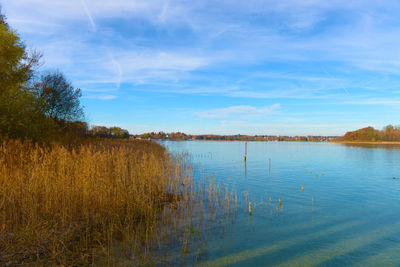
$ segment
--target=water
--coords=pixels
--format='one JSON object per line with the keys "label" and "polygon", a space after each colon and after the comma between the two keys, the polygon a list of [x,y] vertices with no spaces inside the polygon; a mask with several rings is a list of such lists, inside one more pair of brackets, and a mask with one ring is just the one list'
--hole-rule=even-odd
{"label": "water", "polygon": [[[287,142],[248,142],[247,162],[243,161],[245,142],[190,141],[182,142],[167,141],[162,143],[173,153],[188,152],[192,161],[195,179],[203,175],[213,176],[218,183],[229,184],[232,189],[238,192],[248,192],[250,200],[258,206],[253,208],[251,219],[245,211],[239,212],[233,230],[223,234],[210,236],[207,245],[207,259],[198,264],[205,266],[400,266],[400,146],[351,146],[342,144]],[[279,208],[279,198],[283,202]]]}

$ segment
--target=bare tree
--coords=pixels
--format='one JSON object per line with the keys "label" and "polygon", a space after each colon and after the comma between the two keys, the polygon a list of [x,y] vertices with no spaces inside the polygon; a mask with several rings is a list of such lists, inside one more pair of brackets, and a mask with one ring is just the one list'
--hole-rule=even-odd
{"label": "bare tree", "polygon": [[61,72],[57,71],[56,72],[43,75],[40,80],[35,86],[35,91],[37,92],[38,96],[43,102],[44,112],[51,118],[57,121],[75,121],[83,118],[83,109],[80,102],[81,92],[80,88],[74,88]]}

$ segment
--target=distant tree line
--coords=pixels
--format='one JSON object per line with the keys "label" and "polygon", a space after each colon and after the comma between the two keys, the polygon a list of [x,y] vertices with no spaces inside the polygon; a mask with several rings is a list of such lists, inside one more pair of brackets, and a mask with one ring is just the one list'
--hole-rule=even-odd
{"label": "distant tree line", "polygon": [[179,132],[166,133],[162,132],[152,132],[133,136],[136,138],[143,139],[170,140],[201,140],[240,141],[305,141],[303,142],[309,141],[314,142],[331,141],[337,137],[331,136],[285,136],[263,135],[257,135],[253,136],[249,135],[215,135],[211,134],[207,135],[191,135]]}
{"label": "distant tree line", "polygon": [[129,131],[116,127],[107,128],[102,126],[96,126],[89,129],[88,125],[84,120],[83,108],[80,102],[81,92],[80,88],[75,88],[62,72],[58,71],[43,73],[38,72],[42,55],[35,51],[29,51],[16,32],[7,23],[5,17],[0,10],[0,137],[17,138],[27,138],[38,142],[52,140],[94,136],[124,138],[129,137]]}
{"label": "distant tree line", "polygon": [[349,141],[369,141],[373,142],[378,141],[400,141],[400,126],[395,126],[390,125],[386,126],[381,130],[374,129],[372,126],[364,128],[354,131],[347,132],[344,136],[338,139],[338,140]]}
{"label": "distant tree line", "polygon": [[90,136],[92,136],[104,138],[129,138],[129,136],[130,136],[128,131],[119,127],[112,127],[108,128],[104,126],[94,126],[88,132]]}

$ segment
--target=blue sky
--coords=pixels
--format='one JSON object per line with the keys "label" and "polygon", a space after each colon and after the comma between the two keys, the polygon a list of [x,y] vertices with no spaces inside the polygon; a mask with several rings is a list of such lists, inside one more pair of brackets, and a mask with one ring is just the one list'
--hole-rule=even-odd
{"label": "blue sky", "polygon": [[64,72],[74,85],[83,90],[83,101],[88,122],[98,125],[118,125],[134,133],[153,131],[181,131],[193,134],[215,133],[219,134],[340,135],[347,131],[371,125],[378,128],[388,124],[399,125],[400,94],[400,1],[287,0],[271,1],[249,0],[190,1],[80,0],[57,1],[53,0],[2,0],[1,5],[10,25],[16,29],[29,48],[35,48],[44,53],[43,71],[58,69]]}

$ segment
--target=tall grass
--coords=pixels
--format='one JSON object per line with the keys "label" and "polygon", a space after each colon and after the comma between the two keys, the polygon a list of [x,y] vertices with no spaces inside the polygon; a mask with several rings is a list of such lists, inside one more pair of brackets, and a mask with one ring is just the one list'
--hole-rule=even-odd
{"label": "tall grass", "polygon": [[[211,184],[208,190],[205,184],[194,185],[190,169],[177,157],[171,157],[161,145],[143,141],[126,141],[118,140],[92,141],[70,147],[56,144],[46,147],[16,140],[5,140],[0,145],[0,265],[9,265],[25,263],[67,265],[88,265],[92,264],[109,265],[118,264],[123,261],[135,264],[150,264],[158,262],[153,253],[155,246],[165,248],[172,244],[178,244],[184,251],[190,248],[192,240],[199,238],[198,231],[201,224],[192,222],[208,207],[215,208],[219,202],[227,206],[227,197],[216,193]],[[214,200],[206,199],[206,195]]]}

